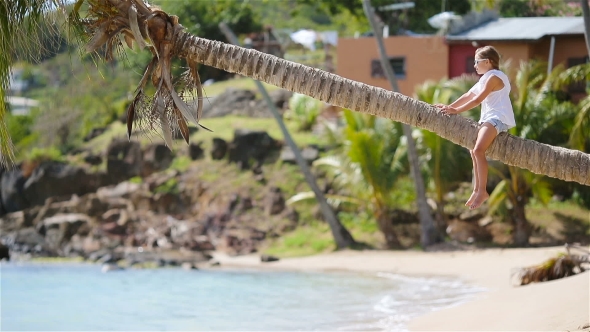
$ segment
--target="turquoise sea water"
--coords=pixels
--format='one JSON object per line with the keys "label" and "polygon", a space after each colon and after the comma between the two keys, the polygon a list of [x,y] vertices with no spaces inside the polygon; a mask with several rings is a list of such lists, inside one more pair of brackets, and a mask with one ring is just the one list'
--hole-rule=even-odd
{"label": "turquoise sea water", "polygon": [[403,331],[410,318],[470,300],[482,289],[448,278],[418,278],[386,273],[369,274],[284,272],[226,269],[189,271],[173,268],[146,270],[132,269],[102,273],[100,265],[70,264],[29,264],[1,263],[0,268],[0,320],[0,330],[5,331],[180,331],[296,331],[326,330],[357,331]]}

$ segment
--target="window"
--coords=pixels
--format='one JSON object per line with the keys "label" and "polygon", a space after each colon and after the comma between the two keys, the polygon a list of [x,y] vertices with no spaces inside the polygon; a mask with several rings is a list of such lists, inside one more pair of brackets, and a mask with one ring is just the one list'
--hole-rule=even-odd
{"label": "window", "polygon": [[473,56],[467,56],[465,60],[465,73],[470,74],[475,74],[476,72],[475,68],[474,67],[475,57]]}
{"label": "window", "polygon": [[[393,57],[388,59],[397,79],[404,79],[406,76],[405,57]],[[382,67],[379,59],[375,59],[371,61],[371,78],[386,78],[384,71]]]}
{"label": "window", "polygon": [[[578,82],[570,85],[568,89],[569,94],[570,93],[585,93],[586,89],[587,82]],[[569,68],[582,64],[588,63],[588,57],[581,57],[579,58],[570,58],[567,60],[567,64],[568,68]]]}

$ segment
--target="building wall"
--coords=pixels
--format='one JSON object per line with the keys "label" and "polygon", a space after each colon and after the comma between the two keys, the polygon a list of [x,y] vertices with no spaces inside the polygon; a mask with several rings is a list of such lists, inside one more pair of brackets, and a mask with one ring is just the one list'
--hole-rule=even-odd
{"label": "building wall", "polygon": [[[501,65],[510,63],[510,69],[517,69],[520,61],[527,61],[531,54],[531,47],[529,44],[522,42],[495,42],[483,43],[479,42],[474,45],[471,43],[451,44],[450,47],[451,61],[449,73],[449,77],[456,77],[466,73],[474,73],[473,63],[475,52],[479,47],[488,46],[492,46],[497,49],[501,56]],[[465,63],[470,63],[470,69],[466,68]]]}
{"label": "building wall", "polygon": [[465,43],[466,44],[454,44],[450,45],[449,50],[450,55],[449,62],[449,78],[457,77],[467,73],[475,73],[474,64],[474,58],[475,52],[477,48],[470,43],[469,44]]}
{"label": "building wall", "polygon": [[[404,78],[398,78],[397,82],[401,93],[412,96],[417,85],[429,80],[440,80],[448,75],[449,52],[448,47],[441,36],[414,37],[408,36],[393,36],[384,39],[387,55],[391,57],[403,57],[405,61],[405,68],[406,74]],[[371,61],[380,59],[375,39],[371,37],[361,38],[342,38],[338,40],[337,53],[337,74],[343,77],[390,90],[391,86],[386,78],[376,78],[371,76]]]}

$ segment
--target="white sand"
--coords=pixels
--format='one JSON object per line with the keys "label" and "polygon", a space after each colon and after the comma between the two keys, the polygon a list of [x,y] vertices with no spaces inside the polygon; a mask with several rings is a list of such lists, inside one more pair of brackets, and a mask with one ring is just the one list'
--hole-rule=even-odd
{"label": "white sand", "polygon": [[446,252],[389,251],[345,251],[300,258],[291,258],[269,263],[261,263],[258,255],[232,257],[216,252],[213,257],[225,266],[324,271],[331,270],[370,272],[391,272],[409,275],[433,275],[457,277],[467,282],[487,288],[488,292],[483,293],[473,301],[459,306],[430,313],[412,320],[409,325],[410,330],[415,331],[566,331],[579,330],[590,331],[587,326],[590,322],[590,273],[586,272],[575,276],[558,280],[524,286],[512,286],[510,277],[514,269],[538,264],[560,252],[564,251],[563,247],[515,249],[493,249]]}

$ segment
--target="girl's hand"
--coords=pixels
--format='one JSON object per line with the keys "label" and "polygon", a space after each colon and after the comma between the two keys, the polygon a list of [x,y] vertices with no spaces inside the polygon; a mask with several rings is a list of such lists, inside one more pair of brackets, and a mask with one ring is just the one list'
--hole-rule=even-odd
{"label": "girl's hand", "polygon": [[446,115],[454,114],[458,113],[456,109],[453,107],[447,105],[437,104],[436,107],[440,109],[441,113],[442,113]]}

